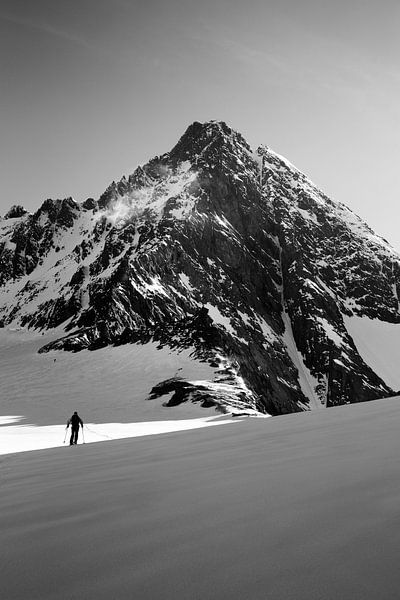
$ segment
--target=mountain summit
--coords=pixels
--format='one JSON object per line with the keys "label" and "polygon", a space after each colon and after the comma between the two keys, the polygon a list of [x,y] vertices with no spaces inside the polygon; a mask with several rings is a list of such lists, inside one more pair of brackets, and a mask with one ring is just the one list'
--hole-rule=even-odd
{"label": "mountain summit", "polygon": [[77,204],[73,199],[47,200],[33,215],[14,205],[0,223],[0,318],[4,326],[22,326],[40,330],[60,328],[60,337],[41,351],[96,349],[106,345],[158,343],[161,348],[188,349],[215,368],[214,381],[190,382],[177,377],[155,384],[150,397],[171,394],[169,406],[188,400],[243,412],[256,411],[274,415],[394,395],[393,387],[362,346],[362,330],[378,323],[396,327],[399,321],[400,256],[348,208],[329,199],[300,171],[265,145],[254,152],[242,136],[222,122],[192,123],[171,152],[158,156],[108,187],[99,199]]}

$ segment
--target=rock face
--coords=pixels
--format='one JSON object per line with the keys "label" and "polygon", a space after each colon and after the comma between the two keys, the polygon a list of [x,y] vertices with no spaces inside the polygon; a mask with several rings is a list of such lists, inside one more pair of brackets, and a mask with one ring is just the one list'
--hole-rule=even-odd
{"label": "rock face", "polygon": [[[299,170],[265,146],[253,152],[242,136],[221,122],[193,123],[170,152],[156,158],[117,183],[113,182],[96,203],[92,198],[80,205],[71,200],[47,200],[34,215],[22,214],[0,222],[0,320],[7,326],[13,323],[41,330],[63,326],[66,335],[44,349],[82,350],[111,344],[144,343],[150,339],[174,348],[193,348],[194,354],[219,366],[219,379],[208,394],[209,402],[229,407],[229,385],[234,385],[237,405],[275,415],[324,406],[375,399],[395,393],[364,361],[345,325],[345,316],[359,315],[399,324],[400,258],[394,250],[345,206],[332,202]],[[174,391],[172,405],[205,391],[203,383],[195,389],[178,379],[154,388],[153,395]]]}
{"label": "rock face", "polygon": [[8,219],[17,218],[22,216],[28,212],[20,205],[13,205],[4,216],[4,219]]}

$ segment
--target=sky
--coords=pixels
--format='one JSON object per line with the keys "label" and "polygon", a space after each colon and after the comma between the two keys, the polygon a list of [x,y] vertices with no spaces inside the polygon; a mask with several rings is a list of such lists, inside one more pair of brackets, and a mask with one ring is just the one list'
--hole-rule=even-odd
{"label": "sky", "polygon": [[379,234],[400,251],[400,232],[398,225],[400,185],[400,143],[398,133],[400,117],[400,2],[396,0],[275,0],[37,0],[0,0],[0,215],[16,202],[34,212],[46,198],[74,197],[79,203],[88,197],[98,198],[111,181],[121,178],[152,157],[170,150],[192,121],[222,120],[241,133],[254,148],[263,143],[286,157],[309,176],[328,195],[352,208]]}

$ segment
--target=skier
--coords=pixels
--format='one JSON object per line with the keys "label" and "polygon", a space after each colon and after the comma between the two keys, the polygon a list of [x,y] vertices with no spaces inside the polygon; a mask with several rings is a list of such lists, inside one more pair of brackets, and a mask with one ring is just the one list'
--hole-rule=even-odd
{"label": "skier", "polygon": [[71,426],[71,430],[70,445],[76,445],[77,443],[79,430],[79,426],[80,424],[83,430],[83,422],[76,411],[75,412],[67,422],[67,426],[66,428],[67,430],[70,424]]}

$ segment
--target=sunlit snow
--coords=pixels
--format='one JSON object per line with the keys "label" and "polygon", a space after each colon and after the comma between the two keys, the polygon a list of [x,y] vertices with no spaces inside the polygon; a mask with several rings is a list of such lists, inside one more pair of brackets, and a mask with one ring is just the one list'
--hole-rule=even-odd
{"label": "sunlit snow", "polygon": [[[89,443],[167,433],[218,425],[236,423],[241,420],[221,419],[214,417],[204,417],[195,419],[130,423],[86,423],[79,433],[78,444]],[[11,423],[23,417],[3,416],[0,420],[1,429],[0,434],[0,455],[57,447],[65,445],[69,445],[70,429],[67,430],[65,425],[58,425],[36,426],[31,424],[7,425],[7,423]]]}
{"label": "sunlit snow", "polygon": [[213,381],[216,370],[207,363],[193,358],[189,349],[178,352],[165,348],[158,348],[157,343],[131,344],[115,348],[109,347],[92,352],[84,351],[79,353],[57,352],[38,354],[37,350],[53,338],[55,334],[43,336],[23,330],[15,331],[0,328],[0,395],[1,399],[0,420],[0,454],[60,446],[64,443],[65,425],[74,410],[78,411],[84,422],[84,442],[88,443],[120,438],[155,434],[209,426],[229,421],[211,420],[219,415],[214,408],[202,408],[197,404],[187,403],[171,408],[163,406],[168,396],[149,400],[150,391],[154,385],[172,377],[180,377],[190,380]]}
{"label": "sunlit snow", "polygon": [[400,390],[400,324],[386,322],[366,317],[353,316],[349,317],[344,314],[343,318],[347,329],[353,339],[359,353],[363,359],[384,381],[384,382],[395,390]]}

